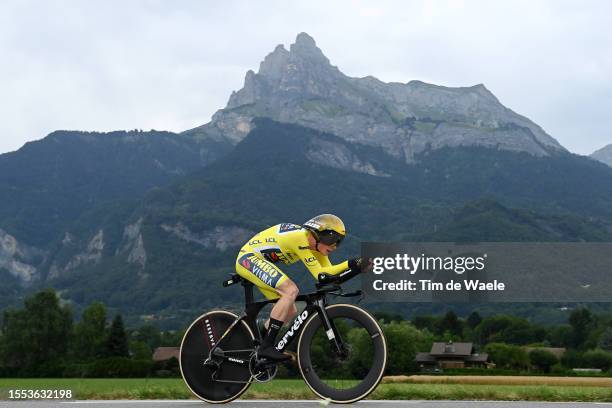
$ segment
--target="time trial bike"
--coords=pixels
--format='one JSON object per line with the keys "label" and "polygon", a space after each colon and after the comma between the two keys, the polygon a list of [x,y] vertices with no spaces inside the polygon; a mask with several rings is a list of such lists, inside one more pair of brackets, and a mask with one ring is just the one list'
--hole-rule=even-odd
{"label": "time trial bike", "polygon": [[[275,346],[281,352],[290,347],[297,341],[297,361],[300,373],[309,388],[319,397],[337,403],[350,403],[362,399],[373,391],[381,380],[387,363],[387,347],[383,332],[376,319],[363,309],[353,304],[328,304],[328,297],[348,297],[361,296],[361,291],[344,293],[340,285],[359,274],[350,269],[338,275],[320,274],[315,292],[297,296],[296,302],[305,302],[305,307],[292,322]],[[198,317],[188,328],[181,342],[179,363],[182,376],[188,388],[200,399],[212,403],[226,403],[235,399],[244,393],[253,381],[266,382],[275,378],[278,363],[258,358],[257,351],[264,335],[256,322],[261,309],[277,300],[254,301],[253,284],[235,274],[222,283],[225,287],[240,283],[245,289],[245,310],[241,316],[225,310],[213,310]]]}

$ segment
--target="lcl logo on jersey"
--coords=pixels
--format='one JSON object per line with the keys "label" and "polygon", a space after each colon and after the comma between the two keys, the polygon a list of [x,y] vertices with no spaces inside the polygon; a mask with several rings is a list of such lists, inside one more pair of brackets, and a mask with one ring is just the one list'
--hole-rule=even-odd
{"label": "lcl logo on jersey", "polygon": [[313,263],[317,260],[316,259],[313,255],[313,257],[310,257],[304,258],[304,263],[309,264]]}

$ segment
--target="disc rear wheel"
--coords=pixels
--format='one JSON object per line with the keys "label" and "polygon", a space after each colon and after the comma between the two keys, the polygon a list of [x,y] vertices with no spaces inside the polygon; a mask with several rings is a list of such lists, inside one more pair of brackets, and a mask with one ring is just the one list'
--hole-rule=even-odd
{"label": "disc rear wheel", "polygon": [[[238,317],[233,313],[225,311],[212,311],[201,316],[194,321],[187,330],[181,343],[179,360],[181,373],[186,384],[193,394],[204,401],[212,403],[226,403],[240,396],[249,386],[251,382],[251,375],[248,362],[253,351],[253,344],[254,336],[247,324],[243,321],[234,326],[232,330],[221,339],[225,332]],[[210,351],[218,342],[214,355],[209,357]]]}

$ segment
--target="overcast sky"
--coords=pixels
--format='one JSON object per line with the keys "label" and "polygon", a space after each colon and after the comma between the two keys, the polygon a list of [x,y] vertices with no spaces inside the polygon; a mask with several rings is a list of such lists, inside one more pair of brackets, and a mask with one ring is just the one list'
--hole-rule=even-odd
{"label": "overcast sky", "polygon": [[206,123],[217,109],[224,107],[232,91],[241,89],[247,69],[257,70],[262,59],[280,43],[288,47],[302,30],[312,36],[333,65],[349,76],[373,75],[383,81],[407,82],[416,79],[444,86],[470,86],[482,82],[504,105],[536,122],[570,151],[586,155],[612,141],[612,1],[312,1],[58,1],[1,0],[0,11],[0,153],[16,150],[28,141],[42,138],[57,129],[110,131],[120,129],[149,129],[181,131]]}

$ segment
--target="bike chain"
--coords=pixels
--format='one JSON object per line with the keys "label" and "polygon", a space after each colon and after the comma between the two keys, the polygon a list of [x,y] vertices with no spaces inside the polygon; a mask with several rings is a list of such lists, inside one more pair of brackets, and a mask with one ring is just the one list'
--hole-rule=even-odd
{"label": "bike chain", "polygon": [[253,380],[262,383],[268,382],[275,378],[279,367],[275,364],[271,367],[266,368],[265,371],[259,371],[258,373],[254,373],[253,370],[254,369],[253,364],[257,358],[256,352],[253,352],[250,357],[249,362],[249,370],[251,377],[249,381],[241,381],[221,379],[216,378],[217,372],[216,370],[212,372],[211,379],[214,381],[226,383],[236,383],[245,384]]}
{"label": "bike chain", "polygon": [[256,381],[262,383],[268,382],[275,378],[278,368],[277,364],[274,364],[273,366],[265,368],[263,371],[259,371],[258,373],[253,373],[254,367],[257,363],[257,354],[258,353],[254,352],[251,357],[249,361],[249,370],[251,374],[251,378]]}

